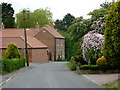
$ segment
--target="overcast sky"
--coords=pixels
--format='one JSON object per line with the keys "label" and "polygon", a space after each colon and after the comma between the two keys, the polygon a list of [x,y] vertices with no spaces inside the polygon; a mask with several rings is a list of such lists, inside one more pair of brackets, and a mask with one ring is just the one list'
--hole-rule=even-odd
{"label": "overcast sky", "polygon": [[32,11],[33,11],[39,8],[44,8],[49,7],[51,11],[53,14],[53,18],[54,20],[58,19],[62,19],[67,13],[71,13],[73,16],[78,17],[83,16],[84,18],[88,18],[88,16],[86,16],[89,12],[95,10],[93,9],[97,9],[101,6],[99,5],[105,2],[105,1],[112,2],[112,0],[0,0],[0,2],[4,2],[11,3],[13,8],[14,8],[15,12],[15,14],[17,13],[24,8],[28,8]]}

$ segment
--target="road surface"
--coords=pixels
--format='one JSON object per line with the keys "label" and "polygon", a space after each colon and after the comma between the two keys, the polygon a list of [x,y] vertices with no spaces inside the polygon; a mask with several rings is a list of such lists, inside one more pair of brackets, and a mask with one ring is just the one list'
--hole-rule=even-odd
{"label": "road surface", "polygon": [[4,84],[2,88],[100,88],[100,86],[96,84],[84,77],[73,72],[68,69],[66,64],[68,63],[65,62],[52,62],[48,63],[44,63],[40,64],[41,63],[35,63],[33,64],[33,68],[29,70],[18,74],[10,80],[5,84]]}

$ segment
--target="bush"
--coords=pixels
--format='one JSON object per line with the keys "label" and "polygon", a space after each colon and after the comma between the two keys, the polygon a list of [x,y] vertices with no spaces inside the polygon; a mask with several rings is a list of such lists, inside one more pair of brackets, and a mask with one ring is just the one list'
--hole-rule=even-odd
{"label": "bush", "polygon": [[83,59],[83,56],[79,55],[75,55],[77,56],[72,56],[71,60],[75,61],[76,64],[79,63],[83,65],[88,63]]}
{"label": "bush", "polygon": [[100,66],[107,65],[107,62],[104,56],[102,56],[102,57],[97,59],[96,64]]}
{"label": "bush", "polygon": [[4,74],[5,73],[13,72],[11,71],[17,70],[25,66],[25,58],[21,56],[20,58],[8,59],[4,57],[0,59],[2,60],[0,60],[2,63],[2,72],[0,72]]}
{"label": "bush", "polygon": [[90,65],[96,65],[96,61],[98,58],[99,57],[103,56],[102,55],[102,53],[101,48],[96,49],[92,48],[90,48],[87,53],[86,56],[88,61],[90,61]]}
{"label": "bush", "polygon": [[81,65],[80,68],[82,70],[99,70],[99,69],[98,65]]}
{"label": "bush", "polygon": [[5,58],[10,58],[8,59],[16,58],[20,58],[20,53],[18,49],[16,44],[12,43],[10,43],[7,48],[4,55]]}
{"label": "bush", "polygon": [[70,69],[70,70],[75,71],[76,69],[76,64],[72,62],[70,62],[69,61],[68,66]]}
{"label": "bush", "polygon": [[19,62],[20,66],[19,64],[20,68],[25,67],[25,58],[22,56],[21,55]]}
{"label": "bush", "polygon": [[107,17],[106,22],[105,30],[104,35],[105,39],[104,44],[104,55],[106,59],[111,65],[116,67],[120,69],[120,12],[119,14],[120,10],[120,1],[115,3],[111,6],[110,11]]}
{"label": "bush", "polygon": [[67,61],[67,59],[57,59],[57,61]]}
{"label": "bush", "polygon": [[106,59],[103,55],[102,57],[97,59],[96,63],[99,67],[101,70],[105,71],[110,68],[109,64],[108,64]]}

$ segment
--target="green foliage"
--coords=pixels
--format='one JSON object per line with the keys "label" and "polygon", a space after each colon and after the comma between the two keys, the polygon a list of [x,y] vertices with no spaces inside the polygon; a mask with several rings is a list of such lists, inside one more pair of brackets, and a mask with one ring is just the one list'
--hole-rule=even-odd
{"label": "green foliage", "polygon": [[80,70],[99,70],[99,69],[98,65],[81,65],[80,68]]}
{"label": "green foliage", "polygon": [[20,68],[25,67],[25,58],[22,56],[20,56],[19,61],[19,66]]}
{"label": "green foliage", "polygon": [[14,13],[14,8],[13,10],[12,4],[8,3],[10,4],[6,3],[4,3],[4,2],[0,4],[1,7],[2,5],[2,21],[6,29],[7,28],[13,28],[15,24],[15,18],[13,17]]}
{"label": "green foliage", "polygon": [[72,23],[72,24],[76,24],[75,23],[83,21],[83,17],[81,16],[77,18],[75,18],[75,19]]}
{"label": "green foliage", "polygon": [[66,15],[65,15],[62,21],[62,30],[67,31],[68,27],[72,24],[70,23],[76,18],[74,16],[69,13]]}
{"label": "green foliage", "polygon": [[110,2],[106,2],[102,4],[100,4],[100,5],[102,9],[108,9],[109,10],[111,6],[112,3]]}
{"label": "green foliage", "polygon": [[55,24],[54,28],[60,30],[62,30],[62,20],[57,19],[55,22]]}
{"label": "green foliage", "polygon": [[72,21],[76,18],[74,16],[69,13],[67,14],[66,14],[62,20],[57,19],[55,22],[55,29],[62,30],[63,31],[67,31],[68,27],[72,24]]}
{"label": "green foliage", "polygon": [[[38,9],[33,12],[32,12],[29,10],[24,9],[24,10],[17,14],[16,15],[16,23],[17,21],[16,26],[19,28],[23,28],[24,27],[24,23],[26,27],[29,28],[35,28],[35,26],[37,23],[41,26],[39,27],[42,27],[47,24],[49,24],[50,20],[51,22],[52,16],[52,12],[47,8],[43,9],[41,8],[39,9]],[[23,19],[25,18],[25,24],[23,20]],[[23,12],[24,11],[26,12]]]}
{"label": "green foliage", "polygon": [[96,49],[92,48],[90,48],[87,53],[86,55],[88,62],[89,60],[91,65],[95,65],[96,64],[96,60],[103,55],[101,48]]}
{"label": "green foliage", "polygon": [[103,17],[108,14],[109,10],[107,9],[97,9],[93,11],[88,14],[88,15],[92,15],[91,19],[93,20],[91,21],[99,20],[100,17]]}
{"label": "green foliage", "polygon": [[76,69],[76,65],[74,61],[73,61],[71,62],[70,62],[67,64],[70,69],[70,70],[75,71]]}
{"label": "green foliage", "polygon": [[7,48],[4,55],[5,58],[10,58],[8,59],[16,58],[20,58],[20,53],[18,49],[16,44],[12,43],[10,43]]}
{"label": "green foliage", "polygon": [[23,67],[25,67],[25,58],[21,56],[20,58],[9,59],[2,57],[0,60],[1,63],[2,61],[2,71],[1,72],[2,74],[12,72],[19,69]]}
{"label": "green foliage", "polygon": [[113,66],[117,66],[115,67],[120,68],[119,65],[120,67],[120,1],[115,3],[111,6],[110,11],[107,17],[105,29],[104,35],[105,39],[104,44],[104,55],[107,61],[108,62]]}
{"label": "green foliage", "polygon": [[86,60],[85,62],[82,55],[75,55],[77,56],[72,56],[71,61],[74,61],[76,64],[79,63],[82,65],[87,64]]}
{"label": "green foliage", "polygon": [[57,61],[67,61],[67,59],[57,59]]}
{"label": "green foliage", "polygon": [[[67,31],[69,32],[71,36],[71,41],[72,39],[75,43],[82,37],[90,30],[90,24],[91,24],[89,19],[85,20],[84,20],[73,24],[69,27]],[[73,22],[75,22],[74,20]]]}

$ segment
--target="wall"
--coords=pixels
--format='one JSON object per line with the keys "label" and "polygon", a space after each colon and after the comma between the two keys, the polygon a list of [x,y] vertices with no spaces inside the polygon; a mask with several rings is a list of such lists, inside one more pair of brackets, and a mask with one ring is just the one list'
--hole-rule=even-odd
{"label": "wall", "polygon": [[48,62],[48,60],[47,49],[32,49],[32,62]]}
{"label": "wall", "polygon": [[56,39],[56,60],[59,58],[64,59],[65,57],[65,39]]}
{"label": "wall", "polygon": [[52,61],[54,61],[55,55],[55,39],[47,30],[43,29],[35,36],[39,41],[40,41],[47,46],[48,46],[48,49],[52,56],[50,57],[52,57]]}

